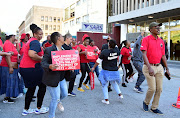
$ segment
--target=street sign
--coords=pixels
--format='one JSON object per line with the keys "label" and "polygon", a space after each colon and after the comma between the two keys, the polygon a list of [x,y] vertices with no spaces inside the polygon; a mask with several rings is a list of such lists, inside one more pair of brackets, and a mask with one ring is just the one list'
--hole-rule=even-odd
{"label": "street sign", "polygon": [[82,31],[86,31],[99,32],[103,32],[103,24],[89,23],[84,23],[83,21],[82,26]]}

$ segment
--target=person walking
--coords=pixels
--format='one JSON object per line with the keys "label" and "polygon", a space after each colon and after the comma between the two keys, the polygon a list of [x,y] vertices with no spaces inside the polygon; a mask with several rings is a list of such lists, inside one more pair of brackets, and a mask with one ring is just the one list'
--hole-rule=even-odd
{"label": "person walking", "polygon": [[121,50],[121,58],[120,56],[121,60],[122,66],[123,71],[122,84],[123,87],[127,87],[125,83],[125,80],[128,84],[128,81],[131,77],[133,74],[133,69],[131,64],[132,52],[130,46],[130,42],[128,40],[124,40],[126,41],[123,41],[121,45],[124,44],[124,46]]}
{"label": "person walking", "polygon": [[99,80],[101,83],[104,96],[104,100],[103,98],[102,103],[106,104],[110,104],[108,94],[108,82],[112,82],[111,83],[117,93],[119,97],[119,99],[121,99],[123,98],[123,94],[122,96],[119,86],[117,85],[120,84],[120,74],[118,70],[119,68],[117,66],[117,60],[119,59],[117,59],[120,54],[119,50],[116,49],[116,45],[117,45],[115,40],[111,39],[109,42],[109,49],[104,49],[101,53],[93,68],[92,67],[91,72],[93,72],[97,66],[101,63],[102,63],[102,71],[101,71],[99,76]]}
{"label": "person walking", "polygon": [[[65,71],[65,78],[68,82],[69,81],[68,95],[71,96],[76,96],[76,95],[73,91],[75,81],[76,77],[76,74],[74,70],[69,70]],[[64,36],[65,40],[64,45],[62,47],[66,50],[72,50],[71,44],[72,42],[72,35],[68,33]]]}
{"label": "person walking", "polygon": [[142,32],[141,35],[138,36],[137,40],[134,45],[133,54],[132,61],[133,59],[133,64],[136,69],[138,72],[138,78],[136,83],[135,86],[134,90],[139,93],[142,93],[143,91],[140,86],[141,86],[141,85],[145,79],[145,77],[142,71],[143,66],[144,62],[143,60],[142,51],[140,50],[141,46],[141,43],[144,36],[144,32]]}
{"label": "person walking", "polygon": [[[24,80],[25,86],[28,89],[25,98],[25,106],[23,110],[22,115],[27,115],[34,112],[37,114],[47,113],[49,110],[49,108],[47,107],[42,107],[42,105],[45,93],[46,93],[46,85],[42,83],[43,70],[40,63],[42,61],[43,51],[40,45],[39,41],[42,39],[43,33],[42,29],[37,26],[38,25],[32,24],[31,23],[30,28],[33,34],[33,37],[29,39],[29,40],[26,44],[26,48],[25,48],[23,57],[20,64],[20,73]],[[32,109],[30,109],[30,105],[34,94],[36,89],[36,86],[40,87],[39,88],[37,95],[37,106],[36,110]]]}
{"label": "person walking", "polygon": [[51,100],[49,108],[49,118],[55,118],[55,113],[57,106],[60,111],[64,111],[64,108],[61,102],[62,100],[63,99],[68,95],[67,88],[66,80],[64,78],[65,71],[52,71],[58,67],[58,65],[56,64],[52,64],[52,60],[51,51],[61,51],[65,49],[61,46],[64,44],[64,39],[60,33],[56,32],[55,32],[51,34],[51,40],[54,44],[53,46],[46,48],[44,53],[45,53],[43,58],[41,64],[45,72],[44,72],[43,76],[43,80],[42,80],[45,85],[47,85],[47,89],[48,89],[51,96]]}
{"label": "person walking", "polygon": [[[83,92],[84,92],[84,89],[82,87],[82,82],[83,84],[87,90],[89,90],[89,86],[87,84],[90,79],[89,75],[90,71],[89,64],[88,65],[89,61],[86,57],[87,53],[87,49],[90,48],[89,44],[90,38],[86,33],[82,38],[83,44],[80,44],[78,48],[76,49],[79,51],[80,57],[80,67],[82,75],[80,79],[78,90],[78,91]],[[86,72],[88,75],[85,82],[83,83],[85,76],[86,78]]]}
{"label": "person walking", "polygon": [[164,114],[158,109],[160,96],[162,91],[162,87],[164,74],[164,70],[161,64],[160,63],[162,58],[162,60],[166,69],[167,74],[170,76],[169,70],[168,68],[166,59],[165,54],[165,46],[163,40],[158,37],[158,36],[160,33],[160,26],[162,25],[161,23],[153,22],[149,24],[149,30],[151,33],[152,34],[148,36],[144,38],[143,37],[141,48],[143,55],[144,63],[143,68],[143,72],[146,78],[148,84],[148,88],[145,99],[143,102],[143,108],[145,112],[148,112],[149,109],[148,106],[154,94],[154,97],[150,111],[157,114],[162,115]]}

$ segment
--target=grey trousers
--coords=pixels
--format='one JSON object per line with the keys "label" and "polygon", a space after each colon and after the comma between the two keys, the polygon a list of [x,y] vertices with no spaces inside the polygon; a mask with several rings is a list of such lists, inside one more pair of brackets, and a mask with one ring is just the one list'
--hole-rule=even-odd
{"label": "grey trousers", "polygon": [[142,84],[145,79],[145,77],[142,71],[143,65],[143,63],[139,61],[133,61],[133,64],[136,69],[138,72],[138,78],[136,83],[136,87],[137,85],[138,87]]}

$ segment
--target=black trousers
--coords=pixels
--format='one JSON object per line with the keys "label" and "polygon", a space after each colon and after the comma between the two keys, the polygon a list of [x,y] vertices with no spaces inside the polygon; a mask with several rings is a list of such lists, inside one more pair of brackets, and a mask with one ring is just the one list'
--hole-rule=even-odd
{"label": "black trousers", "polygon": [[[41,108],[43,101],[46,91],[46,84],[45,86],[42,82],[39,86],[38,84],[39,88],[37,96],[37,108]],[[29,87],[26,94],[25,99],[25,109],[29,109],[30,105],[31,102],[36,89],[36,87]]]}
{"label": "black trousers", "polygon": [[68,93],[71,93],[73,91],[75,79],[76,79],[76,73],[72,71],[71,72],[70,81],[69,82],[69,86]]}
{"label": "black trousers", "polygon": [[128,77],[133,73],[133,69],[131,63],[127,64],[122,64],[123,74],[122,83],[125,83],[125,81],[127,78]]}
{"label": "black trousers", "polygon": [[90,74],[90,69],[87,63],[82,63],[80,64],[81,68],[81,71],[82,75],[80,79],[79,85],[79,89],[81,87],[85,77],[86,77],[86,72],[88,75],[85,82],[83,83],[87,84],[88,82],[89,80],[90,82],[89,72]]}

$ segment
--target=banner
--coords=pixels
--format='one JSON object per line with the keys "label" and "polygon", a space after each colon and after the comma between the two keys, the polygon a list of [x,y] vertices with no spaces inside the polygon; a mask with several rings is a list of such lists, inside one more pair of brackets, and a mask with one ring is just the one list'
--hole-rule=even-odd
{"label": "banner", "polygon": [[87,59],[91,60],[96,59],[96,57],[95,53],[93,49],[87,49],[87,56],[86,54]]}
{"label": "banner", "polygon": [[53,71],[58,71],[71,70],[75,70],[80,69],[80,59],[78,50],[65,50],[61,51],[53,51],[51,52],[52,58],[52,64],[56,64],[60,66],[55,70]]}
{"label": "banner", "polygon": [[95,88],[94,81],[94,73],[92,72],[89,73],[90,79],[91,90],[93,90]]}
{"label": "banner", "polygon": [[103,32],[103,24],[89,23],[87,23],[83,22],[82,25],[82,31],[86,31],[99,32]]}

